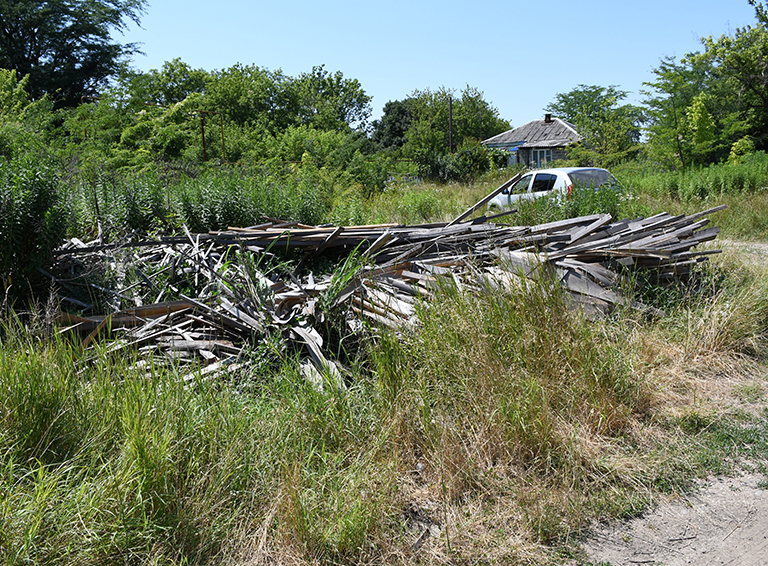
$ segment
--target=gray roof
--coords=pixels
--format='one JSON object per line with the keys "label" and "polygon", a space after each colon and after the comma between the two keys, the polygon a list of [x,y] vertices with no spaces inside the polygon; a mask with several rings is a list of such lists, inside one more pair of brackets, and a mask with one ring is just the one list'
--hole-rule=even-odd
{"label": "gray roof", "polygon": [[485,140],[481,143],[494,147],[510,147],[537,148],[560,147],[579,141],[581,137],[577,132],[574,125],[553,116],[549,122],[545,120],[537,120],[531,121],[517,128],[512,129]]}

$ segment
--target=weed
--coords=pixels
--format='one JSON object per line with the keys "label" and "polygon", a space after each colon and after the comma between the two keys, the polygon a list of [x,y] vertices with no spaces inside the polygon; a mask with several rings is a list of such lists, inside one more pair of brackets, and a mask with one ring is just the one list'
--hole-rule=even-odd
{"label": "weed", "polygon": [[757,383],[746,383],[735,386],[735,392],[739,399],[748,403],[756,403],[765,399],[765,392],[762,386]]}

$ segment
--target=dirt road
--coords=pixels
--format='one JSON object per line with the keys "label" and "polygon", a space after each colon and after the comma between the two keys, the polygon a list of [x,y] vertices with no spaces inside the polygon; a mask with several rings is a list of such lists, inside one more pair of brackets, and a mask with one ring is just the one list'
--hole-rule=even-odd
{"label": "dirt road", "polygon": [[589,561],[584,563],[616,566],[641,564],[671,566],[686,565],[709,566],[720,565],[765,566],[768,562],[768,492],[763,475],[749,474],[734,478],[723,478],[712,481],[693,494],[661,505],[654,510],[629,522],[605,526],[595,531],[593,536],[585,546]]}

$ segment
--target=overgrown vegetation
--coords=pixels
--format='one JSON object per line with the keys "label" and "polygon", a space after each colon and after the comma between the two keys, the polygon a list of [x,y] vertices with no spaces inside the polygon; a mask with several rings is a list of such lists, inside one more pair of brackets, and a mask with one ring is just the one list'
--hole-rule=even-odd
{"label": "overgrown vegetation", "polygon": [[[111,356],[105,343],[95,356],[59,337],[51,321],[58,306],[42,280],[51,251],[65,237],[113,242],[133,234],[200,232],[278,219],[309,224],[422,223],[450,220],[516,173],[478,142],[510,127],[478,90],[422,89],[386,105],[381,119],[370,124],[370,98],[357,81],[320,66],[294,77],[248,64],[210,72],[175,60],[145,74],[123,69],[107,89],[70,91],[54,102],[40,76],[18,76],[10,64],[0,70],[0,278],[3,292],[0,337],[0,560],[8,564],[405,563],[558,563],[590,520],[635,514],[659,493],[687,490],[693,478],[749,465],[766,474],[768,287],[764,255],[717,255],[691,280],[671,287],[643,280],[627,282],[626,291],[667,312],[653,321],[627,309],[593,321],[568,308],[555,283],[544,279],[505,293],[442,287],[433,303],[420,305],[420,327],[398,334],[373,332],[345,357],[344,389],[329,380],[321,389],[302,378],[298,361],[269,339],[253,346],[251,371],[217,383],[201,381],[186,387],[173,367],[136,369],[135,360]],[[768,239],[768,160],[760,92],[735,97],[750,72],[734,64],[740,53],[756,64],[766,61],[766,9],[757,2],[758,26],[704,42],[704,53],[662,60],[644,107],[620,105],[624,90],[582,85],[558,98],[549,108],[576,122],[589,141],[573,150],[568,163],[609,165],[624,189],[577,191],[569,198],[520,203],[518,212],[498,221],[524,225],[607,211],[616,218],[688,213],[726,203],[729,208],[711,216],[728,240]],[[137,17],[145,3],[129,0],[95,31]],[[329,331],[341,345],[346,337],[341,323]],[[453,148],[446,128],[450,105],[454,119]],[[95,84],[116,69],[113,58]],[[348,279],[355,267],[347,264],[338,273]],[[9,56],[0,36],[0,63]],[[115,46],[117,59],[132,49]]]}
{"label": "overgrown vegetation", "polygon": [[[728,472],[743,459],[761,466],[768,455],[758,433],[768,425],[765,413],[744,414],[735,420],[722,417],[711,400],[729,395],[756,403],[765,397],[766,384],[755,364],[764,358],[768,321],[768,288],[765,268],[728,255],[697,280],[707,292],[681,289],[666,296],[667,317],[651,322],[628,310],[602,321],[587,320],[568,309],[554,282],[543,280],[503,295],[492,289],[472,294],[452,286],[443,287],[435,301],[421,308],[421,327],[403,335],[383,333],[363,347],[343,390],[331,385],[320,390],[302,378],[296,360],[258,347],[251,355],[272,359],[249,374],[232,375],[231,382],[183,384],[172,368],[129,369],[133,361],[102,354],[88,360],[77,346],[49,335],[44,312],[31,319],[6,318],[0,351],[0,490],[0,555],[5,563],[213,563],[264,560],[332,563],[399,562],[418,554],[413,544],[431,524],[434,534],[423,541],[435,562],[555,560],[549,549],[562,548],[594,518],[636,513],[659,491],[684,490],[694,476]],[[720,384],[718,372],[740,373],[745,377]]]}

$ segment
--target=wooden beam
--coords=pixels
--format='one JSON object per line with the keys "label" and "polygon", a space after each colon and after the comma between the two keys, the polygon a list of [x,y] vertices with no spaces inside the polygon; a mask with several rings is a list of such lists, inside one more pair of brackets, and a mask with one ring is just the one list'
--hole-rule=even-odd
{"label": "wooden beam", "polygon": [[459,216],[447,224],[448,227],[464,220],[474,212],[487,204],[491,200],[505,189],[509,187],[520,179],[524,173],[520,172],[493,191],[488,195],[472,206]]}

